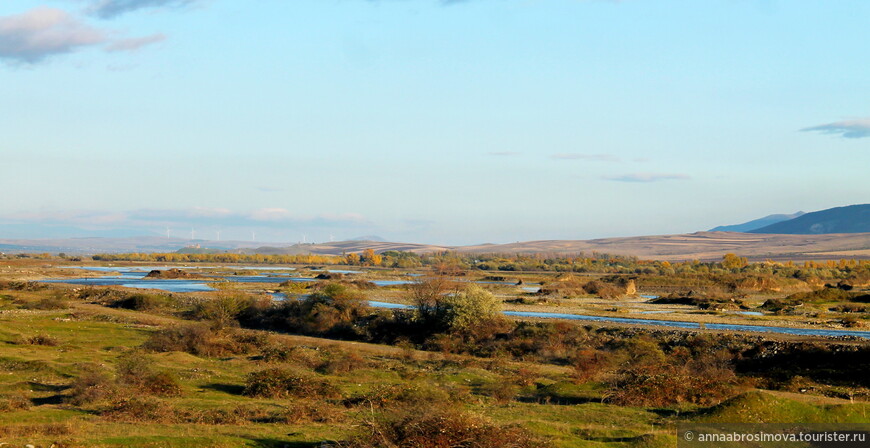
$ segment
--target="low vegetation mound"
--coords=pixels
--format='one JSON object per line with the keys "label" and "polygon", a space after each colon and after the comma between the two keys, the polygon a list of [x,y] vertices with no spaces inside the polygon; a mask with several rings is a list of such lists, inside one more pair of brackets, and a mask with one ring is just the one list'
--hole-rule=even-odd
{"label": "low vegetation mound", "polygon": [[141,347],[146,350],[156,352],[184,352],[199,356],[213,357],[253,353],[268,345],[268,339],[266,335],[233,328],[214,328],[204,323],[192,323],[189,324],[165,328],[152,334]]}
{"label": "low vegetation mound", "polygon": [[317,398],[335,398],[340,396],[339,389],[327,380],[298,370],[283,368],[270,368],[250,373],[247,377],[243,394],[251,397],[270,398],[302,397]]}
{"label": "low vegetation mound", "polygon": [[743,301],[739,298],[723,294],[709,293],[701,293],[694,291],[690,291],[685,294],[675,293],[650,300],[649,303],[658,304],[678,304],[694,306],[703,310],[729,310],[747,308]]}
{"label": "low vegetation mound", "polygon": [[499,426],[482,417],[467,412],[463,412],[452,406],[419,404],[390,409],[380,415],[365,421],[358,433],[351,440],[338,444],[343,448],[374,448],[385,447],[408,448],[543,448],[552,446],[549,442],[538,437],[518,426]]}
{"label": "low vegetation mound", "polygon": [[758,391],[751,391],[742,394],[704,411],[699,421],[725,423],[741,422],[772,423],[793,422],[810,423],[819,421],[823,413],[819,407],[810,404],[776,396],[769,393]]}
{"label": "low vegetation mound", "polygon": [[168,270],[153,270],[148,273],[144,278],[159,279],[180,279],[201,278],[202,276],[182,270],[182,269],[173,268]]}

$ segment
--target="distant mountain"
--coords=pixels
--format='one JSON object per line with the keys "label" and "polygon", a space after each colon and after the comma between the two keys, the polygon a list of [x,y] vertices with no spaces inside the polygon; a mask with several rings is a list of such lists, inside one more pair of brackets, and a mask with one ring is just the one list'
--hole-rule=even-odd
{"label": "distant mountain", "polygon": [[[723,254],[736,253],[754,260],[824,260],[846,258],[870,259],[870,233],[804,235],[800,234],[766,234],[723,232],[698,232],[691,234],[628,237],[587,240],[549,240],[467,246],[447,246],[407,243],[363,241],[350,241],[282,246],[266,243],[261,248],[252,242],[230,241],[214,242],[148,237],[122,239],[104,238],[90,238],[55,240],[0,240],[0,252],[13,254],[17,253],[64,252],[71,255],[122,252],[171,252],[177,250],[188,253],[211,253],[225,251],[237,253],[260,254],[325,254],[338,255],[361,252],[370,249],[378,253],[394,250],[421,253],[452,251],[471,254],[562,254],[572,256],[594,253],[633,256],[641,258],[674,261],[696,260],[710,261],[722,259]],[[800,217],[785,223],[804,218]]]}
{"label": "distant mountain", "polygon": [[774,214],[740,224],[732,225],[719,226],[712,229],[710,231],[743,232],[750,232],[767,226],[799,217],[805,214],[804,212],[800,211],[792,214]]}
{"label": "distant mountain", "polygon": [[778,234],[824,234],[847,233],[870,233],[870,204],[843,206],[805,214],[801,216],[787,221],[783,221],[753,230],[749,233]]}

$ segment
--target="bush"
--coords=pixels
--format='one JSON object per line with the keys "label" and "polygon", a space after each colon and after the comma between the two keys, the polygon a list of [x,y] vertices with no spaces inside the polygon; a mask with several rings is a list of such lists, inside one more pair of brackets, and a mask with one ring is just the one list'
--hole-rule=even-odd
{"label": "bush", "polygon": [[9,412],[29,409],[32,404],[31,400],[25,395],[23,393],[19,392],[10,395],[4,398],[0,399],[0,412]]}
{"label": "bush", "polygon": [[343,350],[335,348],[330,348],[324,352],[324,361],[316,368],[318,372],[328,374],[347,373],[365,367],[367,363],[364,358],[355,352],[347,352]]}
{"label": "bush", "polygon": [[184,352],[199,356],[222,356],[252,353],[269,344],[267,335],[230,328],[218,329],[213,329],[203,324],[189,324],[180,326],[163,329],[152,334],[142,347],[146,350],[157,352],[166,352],[177,351]]}
{"label": "bush", "polygon": [[613,367],[614,360],[612,355],[602,351],[593,349],[580,349],[572,357],[570,361],[574,370],[573,375],[578,382],[586,382],[595,379],[604,372]]}
{"label": "bush", "polygon": [[550,444],[534,436],[526,430],[516,426],[498,426],[483,418],[472,414],[459,411],[455,407],[421,404],[411,406],[402,406],[363,421],[359,432],[348,441],[338,444],[344,448],[374,448],[378,447],[415,448],[534,448],[551,446]]}
{"label": "bush", "polygon": [[127,297],[115,301],[112,306],[131,310],[142,311],[147,311],[161,308],[167,305],[169,300],[167,296],[154,294],[134,293]]}
{"label": "bush", "polygon": [[303,366],[310,369],[316,369],[324,362],[319,349],[300,346],[290,346],[279,344],[271,344],[262,349],[262,359],[267,362],[292,362]]}
{"label": "bush", "polygon": [[56,310],[69,308],[68,303],[61,298],[56,296],[41,299],[37,301],[22,301],[18,302],[21,308],[35,310]]}
{"label": "bush", "polygon": [[25,291],[39,291],[48,288],[46,284],[33,281],[0,281],[0,289],[8,290]]}
{"label": "bush", "polygon": [[249,320],[271,305],[271,299],[253,296],[242,292],[232,291],[219,291],[214,298],[203,300],[196,303],[190,315],[193,319],[206,320],[212,321],[215,328],[220,328],[239,325],[239,320]]}
{"label": "bush", "polygon": [[271,368],[251,373],[247,377],[243,394],[252,397],[281,398],[290,396],[303,397],[314,397],[333,398],[339,396],[339,390],[327,380],[293,370],[281,368]]}
{"label": "bush", "polygon": [[181,415],[171,406],[163,401],[148,397],[131,397],[116,401],[107,409],[100,414],[110,420],[130,422],[148,422],[175,423],[180,419]]}
{"label": "bush", "polygon": [[57,338],[44,334],[38,334],[22,340],[27,344],[33,345],[48,346],[56,346],[60,344],[60,342]]}
{"label": "bush", "polygon": [[67,401],[76,406],[80,406],[102,401],[110,398],[116,394],[117,390],[117,385],[113,379],[97,365],[90,364],[83,366],[81,375],[74,379],[69,389],[70,393]]}
{"label": "bush", "polygon": [[741,385],[729,360],[727,353],[722,352],[702,355],[681,363],[678,358],[669,363],[642,363],[623,367],[610,382],[609,400],[617,404],[626,405],[661,406],[678,404],[686,402],[703,405],[714,404],[736,395],[740,391]]}
{"label": "bush", "polygon": [[174,327],[166,328],[151,334],[150,338],[142,345],[145,349],[158,352],[167,352],[176,351],[185,352],[197,355],[207,355],[213,352],[212,345],[210,341],[211,337],[210,330],[205,325],[197,324],[191,324]]}
{"label": "bush", "polygon": [[500,303],[492,294],[476,285],[472,285],[459,292],[438,297],[432,306],[419,310],[421,319],[428,322],[436,328],[446,331],[457,333],[465,332],[473,329],[484,323],[503,319],[500,310]]}
{"label": "bush", "polygon": [[609,300],[616,299],[624,295],[626,291],[625,288],[621,288],[613,284],[604,282],[602,281],[594,280],[587,283],[583,286],[583,289],[586,293],[595,295],[602,299]]}
{"label": "bush", "polygon": [[482,395],[490,397],[496,400],[497,403],[504,404],[514,400],[518,394],[520,390],[519,386],[508,381],[496,380],[498,381],[487,382],[483,384],[478,388],[478,392]]}
{"label": "bush", "polygon": [[118,379],[120,383],[141,393],[162,396],[176,396],[181,394],[181,388],[176,378],[168,372],[157,370],[152,360],[139,353],[133,352],[122,357],[119,361],[117,369],[118,371]]}
{"label": "bush", "polygon": [[830,309],[830,311],[845,313],[864,313],[868,311],[866,306],[851,303],[839,305]]}

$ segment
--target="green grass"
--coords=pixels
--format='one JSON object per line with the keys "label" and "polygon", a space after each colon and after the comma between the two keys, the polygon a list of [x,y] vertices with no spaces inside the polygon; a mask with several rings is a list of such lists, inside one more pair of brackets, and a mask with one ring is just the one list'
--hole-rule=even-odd
{"label": "green grass", "polygon": [[696,420],[700,422],[721,423],[740,423],[744,422],[763,423],[865,423],[870,422],[870,404],[866,403],[823,405],[809,403],[776,396],[772,394],[759,391],[745,393],[719,405],[698,413]]}
{"label": "green grass", "polygon": [[[313,447],[325,440],[340,440],[351,432],[361,417],[372,411],[367,406],[345,405],[339,401],[250,398],[242,394],[247,374],[270,367],[286,367],[304,370],[337,386],[344,397],[361,397],[380,386],[413,385],[417,387],[443,389],[443,394],[459,398],[455,405],[503,424],[517,424],[548,438],[559,448],[590,447],[656,448],[675,445],[673,430],[677,421],[685,419],[702,422],[867,422],[868,404],[819,405],[752,391],[708,409],[665,410],[618,406],[602,402],[603,388],[599,383],[574,384],[567,367],[480,359],[400,350],[390,347],[290,336],[270,336],[283,345],[306,345],[305,356],[326,358],[329,351],[356,353],[364,358],[364,366],[345,372],[323,375],[296,361],[267,363],[250,354],[211,358],[177,352],[144,354],[157,369],[171,373],[179,381],[182,395],[158,398],[166,406],[182,410],[205,412],[250,407],[265,411],[306,406],[321,406],[325,419],[304,418],[292,423],[247,422],[242,424],[211,424],[113,420],[99,414],[107,405],[103,403],[75,406],[67,402],[70,385],[91,364],[112,375],[121,356],[141,346],[160,326],[184,324],[172,316],[106,308],[73,302],[70,310],[0,312],[0,400],[22,394],[33,402],[29,409],[0,411],[0,441],[21,446],[28,444],[47,446],[58,441],[69,446],[107,447],[112,446],[149,447]],[[517,368],[534,369],[534,384],[518,387],[517,399],[499,402],[486,392],[494,385],[515,382]],[[60,341],[56,347],[22,343],[22,339],[42,333]],[[0,290],[0,307],[7,302],[8,293]],[[40,293],[29,293],[28,299],[37,299]]]}

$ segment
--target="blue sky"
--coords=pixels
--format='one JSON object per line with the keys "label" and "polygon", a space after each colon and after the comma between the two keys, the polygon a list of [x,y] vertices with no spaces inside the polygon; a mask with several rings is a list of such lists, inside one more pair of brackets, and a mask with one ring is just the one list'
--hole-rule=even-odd
{"label": "blue sky", "polygon": [[0,238],[167,233],[177,237],[217,238],[296,242],[378,235],[390,240],[453,244],[684,233],[776,214],[870,202],[870,46],[870,2],[859,0],[826,1],[494,0],[439,1],[435,0],[20,0],[0,3],[0,192]]}

